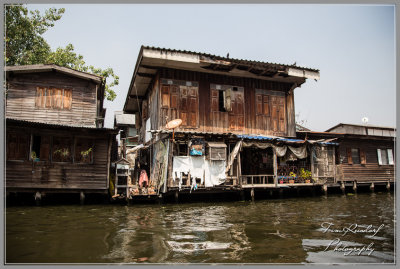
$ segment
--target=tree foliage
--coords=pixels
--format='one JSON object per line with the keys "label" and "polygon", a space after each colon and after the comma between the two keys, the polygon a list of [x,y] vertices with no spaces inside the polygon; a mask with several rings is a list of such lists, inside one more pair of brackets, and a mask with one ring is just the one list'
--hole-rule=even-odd
{"label": "tree foliage", "polygon": [[72,44],[68,44],[65,48],[59,47],[53,52],[49,45],[42,36],[49,28],[53,27],[55,22],[61,19],[62,15],[65,11],[64,7],[59,9],[51,8],[46,10],[43,16],[38,10],[30,11],[23,5],[5,5],[6,17],[5,46],[5,65],[12,65],[47,64],[56,64],[60,66],[68,67],[80,71],[87,72],[102,76],[104,80],[108,78],[112,78],[112,82],[105,84],[106,98],[111,101],[115,99],[116,94],[112,88],[119,84],[119,78],[114,72],[112,68],[103,69],[95,67],[91,65],[86,65],[82,55],[76,53]]}

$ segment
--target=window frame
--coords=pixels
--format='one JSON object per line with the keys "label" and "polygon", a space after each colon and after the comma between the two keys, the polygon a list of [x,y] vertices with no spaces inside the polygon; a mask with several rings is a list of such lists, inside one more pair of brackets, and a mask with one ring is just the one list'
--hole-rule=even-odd
{"label": "window frame", "polygon": [[[55,87],[37,86],[36,88],[35,103],[35,109],[41,109],[64,110],[71,110],[72,106],[73,98],[72,99],[73,89],[71,88],[59,88]],[[61,91],[61,100],[58,100],[55,94],[56,91]],[[68,101],[66,108],[65,106],[67,99]],[[57,105],[59,101],[60,106]]]}
{"label": "window frame", "polygon": [[[51,148],[50,152],[51,160],[52,163],[73,163],[74,154],[73,150],[74,150],[73,138],[68,136],[60,136],[56,135],[51,137]],[[68,147],[70,151],[70,158],[68,161],[64,161],[54,160],[55,159],[54,157],[55,151],[57,151],[60,149],[55,150],[54,145],[55,139],[67,139],[70,141]]]}
{"label": "window frame", "polygon": [[[394,160],[393,149],[391,148],[379,148],[377,149],[378,165],[381,166],[386,166],[391,165],[389,166],[394,166],[395,161]],[[385,159],[387,163],[383,163],[383,159],[382,156],[384,156],[384,154],[386,159]]]}
{"label": "window frame", "polygon": [[[94,164],[94,158],[95,142],[93,138],[85,137],[77,136],[79,137],[75,137],[74,142],[74,146],[73,144],[74,149],[72,158],[74,164],[83,165]],[[93,150],[90,151],[90,160],[89,162],[85,162],[77,161],[76,155],[80,153],[79,152],[77,149],[77,144],[78,140],[84,141],[88,141],[91,146],[89,147]]]}

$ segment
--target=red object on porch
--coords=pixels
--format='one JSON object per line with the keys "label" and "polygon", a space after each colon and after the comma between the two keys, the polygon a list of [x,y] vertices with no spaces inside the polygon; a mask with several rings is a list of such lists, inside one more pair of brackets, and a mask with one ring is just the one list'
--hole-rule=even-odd
{"label": "red object on porch", "polygon": [[139,180],[139,187],[147,187],[148,185],[148,178],[147,174],[145,170],[141,170],[141,172]]}

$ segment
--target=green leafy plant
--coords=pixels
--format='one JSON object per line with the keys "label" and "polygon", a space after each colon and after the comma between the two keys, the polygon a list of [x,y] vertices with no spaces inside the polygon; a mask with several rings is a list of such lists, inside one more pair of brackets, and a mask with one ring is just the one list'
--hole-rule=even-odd
{"label": "green leafy plant", "polygon": [[300,177],[304,179],[310,179],[312,178],[312,174],[311,171],[307,170],[303,168],[301,168],[300,171]]}
{"label": "green leafy plant", "polygon": [[[30,11],[22,4],[5,5],[5,49],[4,54],[5,62],[6,66],[19,65],[46,64],[56,64],[60,66],[67,67],[80,71],[91,73],[102,77],[105,88],[105,93],[107,100],[112,101],[116,98],[116,93],[112,88],[119,84],[119,77],[114,72],[112,68],[101,69],[85,63],[82,55],[76,53],[72,44],[65,45],[65,48],[60,47],[53,51],[51,50],[50,46],[42,36],[49,28],[53,27],[56,21],[60,20],[65,10],[64,8],[57,9],[53,8],[48,9],[42,15],[38,10]],[[106,83],[106,78],[110,78],[113,80]]]}
{"label": "green leafy plant", "polygon": [[36,152],[34,151],[32,151],[31,154],[31,159],[34,160],[37,158]]}
{"label": "green leafy plant", "polygon": [[83,158],[87,158],[89,155],[91,151],[92,153],[92,150],[94,149],[90,148],[89,149],[85,151],[81,151],[81,153],[80,153]]}
{"label": "green leafy plant", "polygon": [[290,172],[289,175],[291,177],[295,178],[297,176],[294,172]]}
{"label": "green leafy plant", "polygon": [[71,154],[70,153],[68,148],[63,148],[59,149],[55,151],[54,150],[54,154],[58,154],[62,156],[63,157],[67,157]]}

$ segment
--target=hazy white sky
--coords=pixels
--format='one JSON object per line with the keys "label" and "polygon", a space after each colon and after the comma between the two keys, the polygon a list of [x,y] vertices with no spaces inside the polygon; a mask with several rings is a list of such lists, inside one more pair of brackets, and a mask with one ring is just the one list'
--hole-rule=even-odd
{"label": "hazy white sky", "polygon": [[106,126],[111,127],[113,123],[113,111],[122,109],[141,45],[187,50],[225,56],[229,52],[231,58],[253,60],[289,64],[296,62],[298,66],[320,69],[320,81],[309,80],[300,88],[295,89],[295,108],[301,119],[306,120],[305,126],[316,131],[323,131],[341,122],[361,124],[361,118],[368,117],[370,125],[395,126],[396,89],[395,84],[395,52],[394,5],[300,5],[246,4],[202,5],[154,4],[148,5],[130,4],[48,5],[28,5],[29,9],[45,10],[50,7],[65,7],[66,11],[62,18],[44,36],[53,49],[72,43],[77,53],[82,54],[87,64],[105,68],[111,66],[120,77],[120,85],[115,88],[118,95],[114,102],[104,102],[107,109]]}

